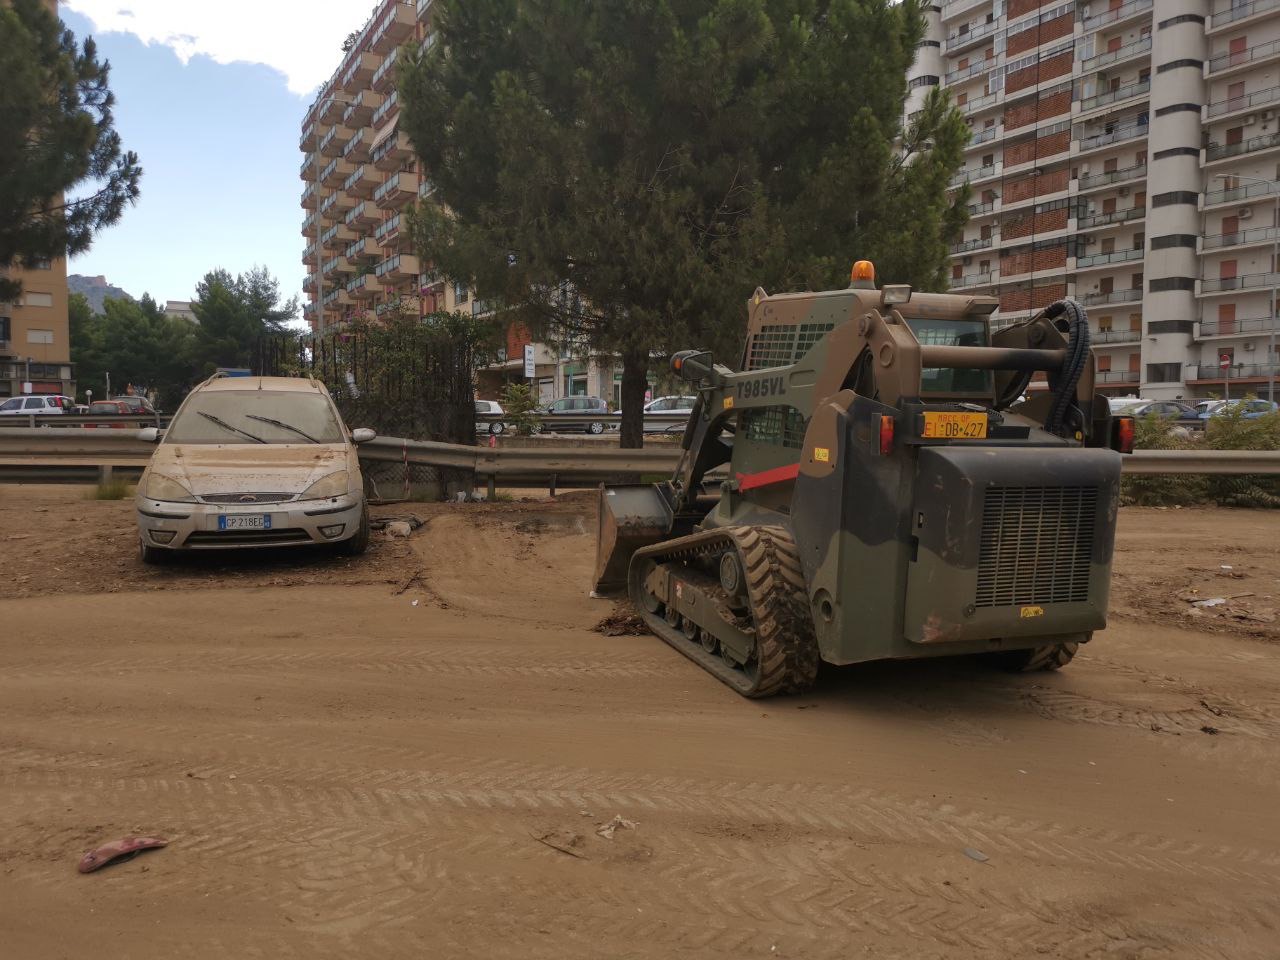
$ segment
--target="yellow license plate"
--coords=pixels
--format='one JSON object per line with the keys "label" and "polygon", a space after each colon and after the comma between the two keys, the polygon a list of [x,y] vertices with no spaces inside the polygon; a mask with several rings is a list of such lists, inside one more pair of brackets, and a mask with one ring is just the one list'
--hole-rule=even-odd
{"label": "yellow license plate", "polygon": [[938,412],[924,412],[924,426],[921,437],[932,439],[983,439],[987,437],[988,419],[986,413]]}

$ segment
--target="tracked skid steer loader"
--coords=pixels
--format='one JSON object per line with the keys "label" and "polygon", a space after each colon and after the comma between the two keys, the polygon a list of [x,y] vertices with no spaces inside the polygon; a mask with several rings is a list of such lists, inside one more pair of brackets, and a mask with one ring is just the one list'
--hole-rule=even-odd
{"label": "tracked skid steer loader", "polygon": [[1111,416],[1105,398],[1095,394],[1095,367],[1084,310],[1073,300],[1058,301],[1029,319],[993,330],[994,297],[917,293],[902,284],[876,288],[872,264],[859,260],[847,290],[752,296],[741,373],[716,363],[707,352],[685,351],[671,358],[675,373],[695,386],[699,396],[682,440],[682,457],[670,481],[601,489],[595,590],[601,594],[627,592],[652,632],[747,697],[804,691],[814,682],[820,661],[836,664],[961,654],[985,654],[1018,670],[1062,667],[1106,620],[1122,453],[1132,451],[1133,420]]}

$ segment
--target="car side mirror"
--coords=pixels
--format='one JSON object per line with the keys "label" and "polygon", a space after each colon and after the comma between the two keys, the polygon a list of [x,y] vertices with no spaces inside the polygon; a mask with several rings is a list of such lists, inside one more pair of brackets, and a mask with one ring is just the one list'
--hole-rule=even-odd
{"label": "car side mirror", "polygon": [[162,431],[155,427],[148,427],[137,430],[136,434],[138,440],[150,443],[157,443],[161,439]]}
{"label": "car side mirror", "polygon": [[371,441],[376,438],[377,434],[373,429],[367,428],[358,428],[352,431],[351,438],[352,442],[356,444],[361,444]]}
{"label": "car side mirror", "polygon": [[713,364],[713,358],[710,351],[686,350],[673,355],[671,361],[673,372],[686,381],[696,383],[706,378],[711,371]]}

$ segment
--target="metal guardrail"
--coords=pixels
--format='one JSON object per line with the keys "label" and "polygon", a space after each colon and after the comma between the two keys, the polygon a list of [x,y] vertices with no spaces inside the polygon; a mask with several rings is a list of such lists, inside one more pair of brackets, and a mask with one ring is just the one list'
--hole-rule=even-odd
{"label": "metal guardrail", "polygon": [[114,427],[137,428],[153,426],[161,427],[167,425],[170,418],[166,415],[71,415],[67,414],[55,415],[20,415],[0,415],[0,430],[7,429],[41,427],[56,427],[60,428],[83,427],[95,428]]}
{"label": "metal guardrail", "polygon": [[[471,446],[381,437],[360,446],[361,461],[421,465],[469,472],[492,485],[516,486],[581,485],[673,471],[681,451],[671,444],[641,449]],[[0,429],[0,482],[63,482],[85,476],[100,479],[111,476],[116,469],[136,474],[144,468],[155,445],[139,440],[134,431],[78,433]],[[1280,451],[1152,451],[1137,451],[1122,460],[1125,474],[1280,474]]]}

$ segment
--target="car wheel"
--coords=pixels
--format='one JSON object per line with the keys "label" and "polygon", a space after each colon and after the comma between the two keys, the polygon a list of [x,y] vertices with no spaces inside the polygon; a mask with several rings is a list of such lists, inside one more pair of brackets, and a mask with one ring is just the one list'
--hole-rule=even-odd
{"label": "car wheel", "polygon": [[489,431],[491,435],[498,436],[503,434],[505,430],[505,425],[501,422],[496,422],[496,421],[490,424]]}
{"label": "car wheel", "polygon": [[164,565],[170,558],[170,551],[162,548],[158,548],[150,545],[140,536],[138,541],[139,545],[139,557],[144,564],[155,566]]}
{"label": "car wheel", "polygon": [[588,428],[589,432],[594,435],[598,435],[603,433],[605,428],[604,424],[599,422],[592,422]]}
{"label": "car wheel", "polygon": [[544,425],[540,420],[530,425],[530,432],[535,435],[540,434],[544,431]]}
{"label": "car wheel", "polygon": [[367,505],[362,509],[360,524],[355,534],[335,546],[338,552],[347,556],[355,556],[363,554],[367,550],[370,539],[370,524]]}

